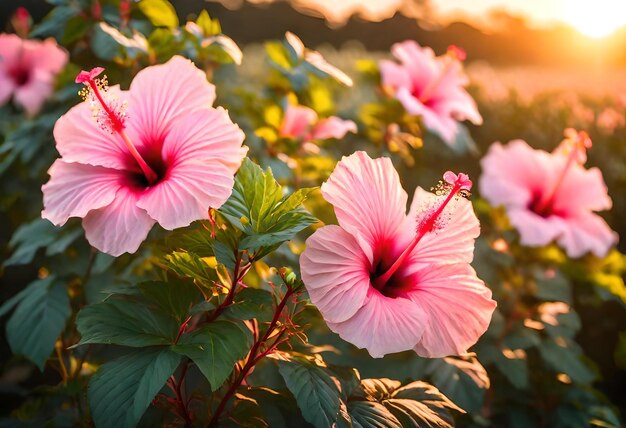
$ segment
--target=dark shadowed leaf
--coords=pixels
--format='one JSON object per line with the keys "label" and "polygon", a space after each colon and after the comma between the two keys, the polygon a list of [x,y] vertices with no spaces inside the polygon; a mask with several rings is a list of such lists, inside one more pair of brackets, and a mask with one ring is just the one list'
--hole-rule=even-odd
{"label": "dark shadowed leaf", "polygon": [[293,394],[306,421],[320,428],[332,427],[339,417],[341,402],[339,389],[333,378],[322,368],[310,361],[303,359],[294,359],[290,361],[278,361],[279,370],[289,390]]}
{"label": "dark shadowed leaf", "polygon": [[97,428],[112,428],[135,427],[155,396],[161,389],[167,380],[173,373],[180,362],[181,356],[165,348],[155,349],[148,348],[136,351],[103,365],[92,378],[89,384],[88,395],[92,416]]}
{"label": "dark shadowed leaf", "polygon": [[210,383],[212,390],[216,390],[221,386],[231,373],[235,363],[246,355],[251,344],[251,333],[243,324],[226,321],[216,321],[182,336],[177,344],[172,346],[172,350],[192,359]]}
{"label": "dark shadowed leaf", "polygon": [[131,301],[110,299],[104,302],[88,306],[79,312],[77,319],[77,327],[82,336],[79,345],[91,343],[112,344],[134,347],[140,347],[156,345],[167,345],[174,342],[180,326],[173,317],[163,314],[143,305]]}
{"label": "dark shadowed leaf", "polygon": [[42,370],[48,357],[52,352],[57,338],[63,330],[70,313],[70,304],[68,295],[64,283],[56,282],[54,276],[34,282],[24,291],[11,317],[7,323],[7,339],[14,353],[23,355],[29,358]]}

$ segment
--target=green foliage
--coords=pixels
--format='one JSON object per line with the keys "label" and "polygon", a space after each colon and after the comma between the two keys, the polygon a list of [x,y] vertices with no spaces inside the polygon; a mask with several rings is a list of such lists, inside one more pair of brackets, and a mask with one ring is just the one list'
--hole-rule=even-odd
{"label": "green foliage", "polygon": [[55,277],[52,276],[33,282],[20,293],[0,307],[0,316],[15,307],[14,311],[7,324],[7,339],[13,353],[23,355],[29,358],[43,371],[46,361],[52,352],[55,346],[56,339],[63,330],[70,315],[70,304],[68,295],[63,283],[58,282]]}
{"label": "green foliage", "polygon": [[300,189],[288,196],[283,196],[283,189],[274,179],[271,170],[263,171],[260,167],[249,160],[245,159],[237,174],[232,195],[220,211],[228,220],[231,224],[242,232],[244,236],[240,243],[240,248],[258,252],[260,257],[274,250],[282,243],[293,238],[295,234],[317,221],[315,218],[300,206],[313,189]]}
{"label": "green foliage", "polygon": [[172,29],[178,27],[179,23],[176,11],[170,2],[166,0],[141,0],[138,4],[138,6],[141,11],[155,27],[166,27]]}
{"label": "green foliage", "polygon": [[209,382],[213,391],[217,390],[230,375],[236,362],[245,356],[250,346],[251,334],[242,324],[228,321],[216,321],[182,336],[177,344],[170,348],[175,352],[188,357],[195,363]]}
{"label": "green foliage", "polygon": [[135,427],[157,393],[161,390],[167,379],[171,376],[181,360],[181,356],[167,349],[153,349],[147,348],[135,351],[103,365],[93,377],[89,384],[88,395],[92,414],[96,427]]}

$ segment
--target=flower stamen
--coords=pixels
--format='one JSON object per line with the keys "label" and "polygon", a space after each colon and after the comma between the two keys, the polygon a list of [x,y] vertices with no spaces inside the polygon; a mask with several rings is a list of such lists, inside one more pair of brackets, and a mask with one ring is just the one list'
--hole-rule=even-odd
{"label": "flower stamen", "polygon": [[119,103],[119,100],[108,92],[108,84],[107,77],[96,78],[105,70],[99,66],[89,71],[82,71],[76,76],[75,83],[82,83],[86,86],[79,93],[83,100],[88,101],[92,108],[92,116],[102,129],[113,134],[118,134],[122,139],[127,148],[139,166],[149,185],[153,184],[158,180],[158,176],[151,167],[147,164],[130,139],[125,131],[126,107],[126,102]]}
{"label": "flower stamen", "polygon": [[592,142],[588,134],[584,131],[577,132],[576,130],[569,128],[564,131],[565,138],[554,152],[568,157],[566,163],[556,181],[550,192],[546,193],[539,203],[534,208],[535,212],[542,213],[550,212],[555,197],[562,184],[567,173],[574,163],[583,164],[586,162],[586,150],[592,147]]}
{"label": "flower stamen", "polygon": [[372,280],[372,284],[378,291],[382,290],[389,280],[393,276],[423,237],[424,235],[437,229],[439,221],[443,212],[453,199],[460,197],[469,198],[472,182],[466,174],[462,173],[457,175],[448,170],[443,176],[443,178],[433,190],[436,196],[445,196],[445,199],[437,206],[427,210],[423,216],[418,217],[416,231],[415,235],[407,247],[394,262],[384,273]]}

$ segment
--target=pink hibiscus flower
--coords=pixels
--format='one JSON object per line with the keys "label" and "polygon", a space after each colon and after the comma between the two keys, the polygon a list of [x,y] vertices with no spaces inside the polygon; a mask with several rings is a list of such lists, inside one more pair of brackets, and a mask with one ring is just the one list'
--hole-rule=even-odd
{"label": "pink hibiscus flower", "polygon": [[318,308],[331,329],[347,341],[367,350],[373,357],[413,349],[421,356],[436,357],[464,353],[487,329],[496,303],[491,298],[491,292],[477,276],[470,264],[473,258],[474,242],[479,233],[479,224],[469,201],[461,196],[467,196],[472,183],[466,175],[447,172],[433,194],[417,187],[409,212],[406,214],[407,195],[389,158],[372,159],[364,152],[357,152],[339,162],[329,180],[320,187],[324,198],[334,206],[339,225],[331,225],[320,228],[306,241],[307,246],[300,259],[302,277],[311,299]]}
{"label": "pink hibiscus flower", "polygon": [[22,107],[30,116],[39,112],[44,103],[53,93],[55,76],[64,68],[68,61],[68,53],[59,47],[52,38],[44,41],[24,40],[13,34],[0,34],[0,105],[7,103],[12,96],[15,104]]}
{"label": "pink hibiscus flower", "polygon": [[116,256],[126,252],[135,252],[156,221],[167,230],[188,225],[195,220],[208,218],[208,207],[219,208],[230,196],[234,181],[233,177],[247,151],[242,145],[244,133],[231,121],[225,109],[211,107],[215,97],[215,87],[206,81],[206,75],[186,59],[176,55],[166,64],[149,67],[137,73],[128,91],[121,91],[118,87],[106,88],[106,79],[95,78],[104,70],[100,68],[78,74],[76,81],[86,85],[83,91],[86,101],[74,107],[57,121],[54,131],[57,148],[62,157],[49,169],[50,181],[42,187],[45,207],[41,215],[56,225],[62,225],[71,217],[82,217],[87,240],[99,250]]}
{"label": "pink hibiscus flower", "polygon": [[602,258],[617,241],[617,234],[612,231],[603,219],[593,212],[611,208],[612,202],[608,194],[601,172],[598,168],[585,169],[586,151],[592,144],[586,133],[578,133],[571,129],[566,131],[566,138],[553,153],[532,149],[525,141],[515,140],[505,146],[495,143],[481,162],[483,172],[479,185],[481,194],[494,206],[502,205],[506,207],[510,221],[519,232],[521,244],[528,246],[543,246],[555,241],[564,248],[570,257],[579,257],[590,251]]}
{"label": "pink hibiscus flower", "polygon": [[348,132],[357,133],[357,126],[352,120],[343,120],[336,116],[320,119],[315,111],[309,107],[288,105],[283,118],[279,131],[279,135],[284,138],[293,138],[305,142],[328,139],[332,138],[339,139],[343,138]]}
{"label": "pink hibiscus flower", "polygon": [[392,54],[401,64],[386,59],[380,62],[380,69],[383,86],[390,89],[409,114],[421,116],[426,127],[439,135],[447,144],[452,145],[459,131],[458,121],[468,120],[477,125],[482,124],[482,118],[474,101],[465,89],[468,79],[463,70],[462,62],[465,58],[465,53],[460,49],[452,45],[444,56],[436,57],[432,49],[420,47],[415,41],[408,40],[393,45],[391,49]]}

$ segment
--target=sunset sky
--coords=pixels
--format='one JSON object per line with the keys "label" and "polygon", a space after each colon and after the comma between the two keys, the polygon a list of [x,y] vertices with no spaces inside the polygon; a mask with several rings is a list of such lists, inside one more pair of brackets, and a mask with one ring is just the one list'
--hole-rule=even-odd
{"label": "sunset sky", "polygon": [[608,35],[626,24],[626,1],[622,0],[470,0],[432,0],[438,10],[445,15],[467,14],[476,17],[484,16],[491,10],[500,9],[530,17],[535,23],[542,24],[556,22],[565,22],[575,27],[580,31],[592,37],[600,37]]}

